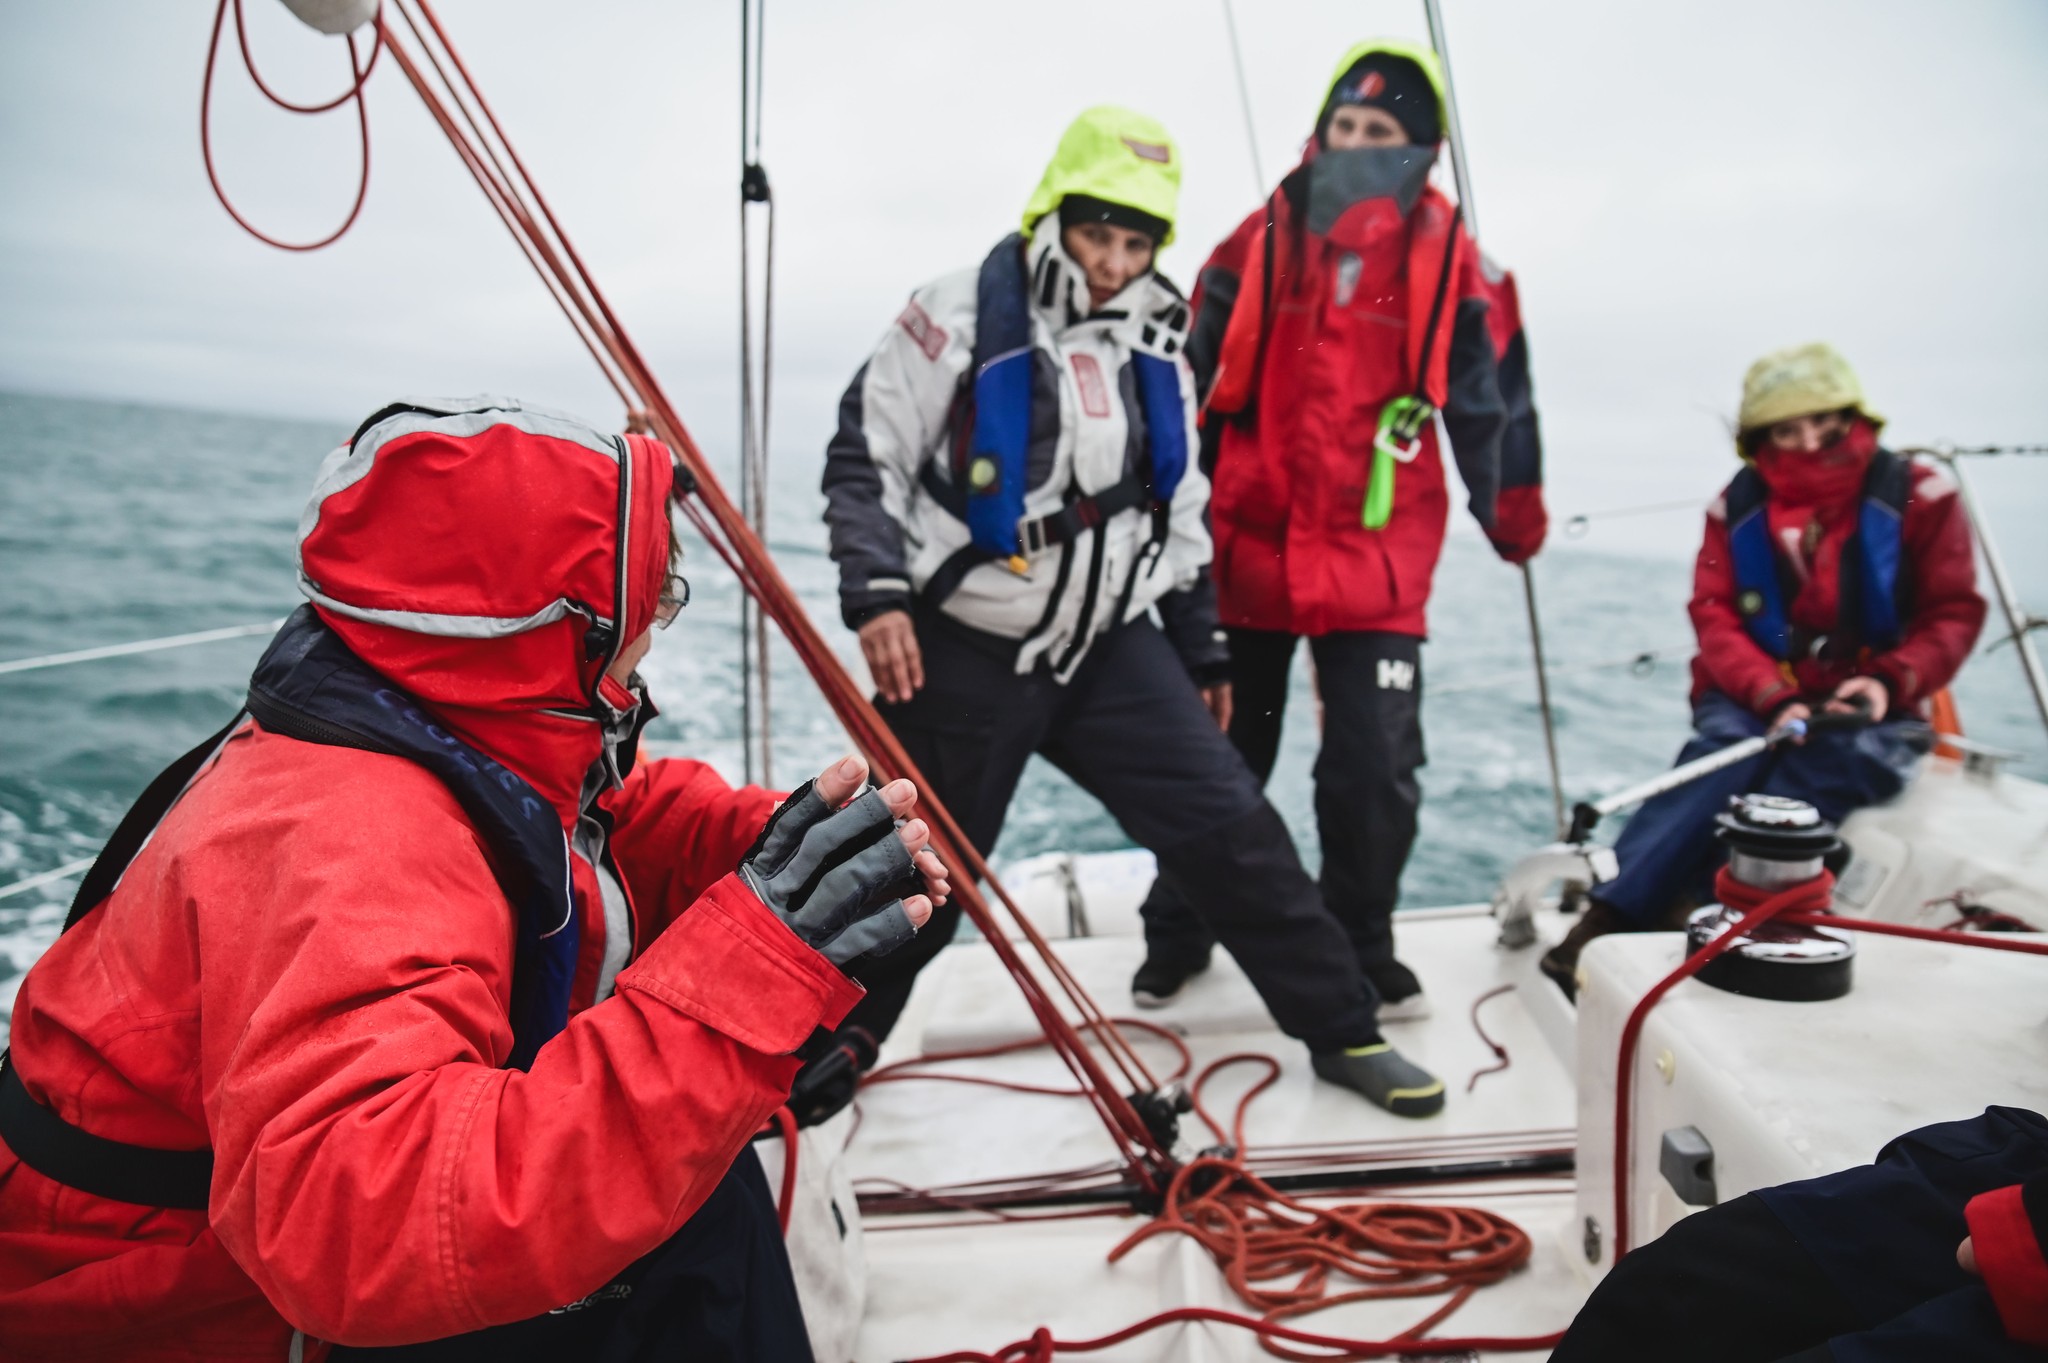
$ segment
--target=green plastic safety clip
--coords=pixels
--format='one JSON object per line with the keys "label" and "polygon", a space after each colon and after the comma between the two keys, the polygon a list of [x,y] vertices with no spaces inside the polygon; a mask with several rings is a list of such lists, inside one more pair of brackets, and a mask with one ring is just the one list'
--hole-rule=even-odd
{"label": "green plastic safety clip", "polygon": [[1383,529],[1390,520],[1393,505],[1396,463],[1411,463],[1419,451],[1421,430],[1435,414],[1434,406],[1415,395],[1402,395],[1388,401],[1381,409],[1373,445],[1374,452],[1362,514],[1363,528],[1375,531]]}

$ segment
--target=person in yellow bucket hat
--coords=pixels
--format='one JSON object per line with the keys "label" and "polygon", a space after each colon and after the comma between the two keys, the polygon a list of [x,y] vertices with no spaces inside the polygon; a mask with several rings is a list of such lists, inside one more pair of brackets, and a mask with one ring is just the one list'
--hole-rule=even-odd
{"label": "person in yellow bucket hat", "polygon": [[[1185,353],[1190,308],[1153,264],[1174,229],[1182,170],[1179,148],[1156,120],[1108,105],[1085,111],[1066,129],[1014,232],[982,262],[919,287],[848,388],[822,476],[845,623],[858,632],[882,713],[935,790],[984,853],[994,845],[1028,757],[1040,752],[1103,802],[1124,830],[1192,891],[1193,911],[1236,957],[1281,1028],[1309,1046],[1317,1073],[1400,1115],[1427,1116],[1443,1106],[1443,1084],[1383,1042],[1371,986],[1303,866],[1286,827],[1221,729],[1230,703],[1208,566],[1207,480],[1195,457],[1195,380]],[[869,992],[842,1029],[884,1037],[900,1015],[916,974],[949,940],[958,910],[862,974]]]}
{"label": "person in yellow bucket hat", "polygon": [[1712,822],[1733,794],[1760,793],[1800,798],[1837,825],[1854,809],[1895,796],[1929,743],[1921,712],[1968,658],[1985,618],[1986,604],[1976,587],[1973,537],[1953,484],[1933,466],[1913,462],[1880,447],[1881,417],[1869,406],[1854,370],[1831,345],[1812,343],[1772,352],[1750,366],[1743,383],[1734,444],[1744,467],[1709,508],[1690,610],[1700,645],[1693,666],[1694,734],[1678,755],[1680,764],[1824,712],[1867,719],[1867,726],[1817,732],[1658,796],[1635,812],[1615,846],[1621,875],[1598,888],[1569,935],[1543,958],[1543,969],[1568,993],[1573,989],[1583,944],[1604,933],[1674,926],[1682,909],[1711,900],[1709,880],[1719,860]]}

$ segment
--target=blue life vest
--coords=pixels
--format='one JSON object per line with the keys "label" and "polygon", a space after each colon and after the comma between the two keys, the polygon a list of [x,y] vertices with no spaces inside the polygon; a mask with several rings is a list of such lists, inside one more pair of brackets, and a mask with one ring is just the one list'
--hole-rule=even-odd
{"label": "blue life vest", "polygon": [[[1007,559],[1025,550],[1020,531],[1028,488],[1028,458],[1032,442],[1033,348],[1025,237],[1012,233],[985,260],[978,278],[976,336],[973,352],[973,422],[964,457],[953,469],[957,486],[964,489],[965,515],[973,545],[989,557]],[[1172,360],[1134,350],[1132,360],[1148,436],[1147,468],[1130,471],[1124,483],[1093,497],[1101,519],[1149,501],[1156,511],[1170,503],[1189,463],[1185,412],[1177,366]]]}
{"label": "blue life vest", "polygon": [[1790,620],[1788,570],[1770,536],[1767,514],[1768,490],[1760,473],[1746,466],[1730,484],[1724,497],[1739,611],[1749,635],[1772,657],[1785,662],[1818,653],[1847,658],[1864,648],[1881,651],[1896,645],[1902,635],[1904,577],[1903,520],[1912,480],[1909,461],[1882,449],[1873,456],[1862,487],[1856,528],[1841,550],[1838,627],[1816,638],[1793,626]]}

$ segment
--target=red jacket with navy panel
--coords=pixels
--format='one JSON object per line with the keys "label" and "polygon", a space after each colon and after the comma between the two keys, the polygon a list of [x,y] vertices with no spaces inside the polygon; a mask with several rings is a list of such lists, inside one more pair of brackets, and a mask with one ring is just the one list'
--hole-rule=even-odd
{"label": "red jacket with navy panel", "polygon": [[1381,410],[1393,398],[1418,393],[1440,410],[1474,515],[1502,557],[1520,563],[1540,549],[1548,525],[1541,493],[1541,450],[1514,279],[1483,259],[1448,201],[1425,181],[1433,153],[1416,148],[1328,153],[1311,144],[1300,167],[1213,252],[1199,279],[1190,357],[1208,387],[1203,446],[1213,460],[1211,511],[1220,617],[1224,624],[1310,635],[1367,630],[1424,635],[1427,603],[1447,524],[1449,499],[1435,421],[1424,425],[1414,459],[1396,468],[1392,517],[1381,530],[1366,529],[1361,518]]}
{"label": "red jacket with navy panel", "polygon": [[[294,1338],[374,1346],[437,1338],[529,1317],[587,1295],[678,1230],[789,1091],[803,1042],[841,1019],[861,990],[779,921],[732,872],[773,808],[769,791],[731,788],[700,763],[651,761],[612,782],[601,714],[624,714],[642,700],[603,673],[612,654],[590,645],[594,623],[633,639],[649,625],[667,568],[670,455],[656,441],[608,436],[502,402],[470,422],[399,417],[367,432],[375,458],[329,459],[302,527],[302,585],[325,623],[464,742],[519,774],[554,808],[568,837],[580,942],[568,1022],[525,1071],[507,1068],[515,919],[481,838],[446,785],[407,759],[241,727],[186,789],[108,899],[57,941],[24,980],[13,1016],[13,1061],[30,1096],[86,1132],[135,1145],[214,1152],[207,1210],[155,1210],[98,1198],[44,1178],[0,1145],[0,1359],[285,1359]],[[577,834],[594,804],[615,823],[608,871]]]}
{"label": "red jacket with navy panel", "polygon": [[[1793,701],[1818,702],[1851,676],[1870,675],[1885,683],[1895,712],[1915,710],[1952,680],[1971,653],[1988,608],[1976,585],[1974,540],[1954,483],[1935,467],[1914,462],[1900,531],[1902,631],[1896,643],[1883,651],[1805,650],[1805,656],[1778,660],[1751,635],[1745,618],[1730,540],[1726,492],[1709,508],[1690,610],[1700,646],[1693,664],[1693,698],[1716,689],[1766,718]],[[1785,593],[1788,620],[1800,640],[1823,639],[1840,631],[1844,551],[1856,526],[1865,474],[1878,448],[1876,429],[1861,418],[1848,436],[1818,454],[1760,449],[1753,464],[1767,491],[1768,528],[1782,576],[1792,589]]]}

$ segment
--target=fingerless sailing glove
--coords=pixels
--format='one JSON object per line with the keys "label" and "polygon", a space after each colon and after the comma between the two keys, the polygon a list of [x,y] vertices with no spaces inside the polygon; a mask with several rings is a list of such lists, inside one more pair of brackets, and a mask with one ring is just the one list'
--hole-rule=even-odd
{"label": "fingerless sailing glove", "polygon": [[800,938],[842,969],[862,956],[886,954],[916,935],[900,898],[919,884],[909,851],[897,835],[897,824],[878,790],[870,789],[839,810],[830,809],[808,781],[780,805],[738,869],[745,882]]}

